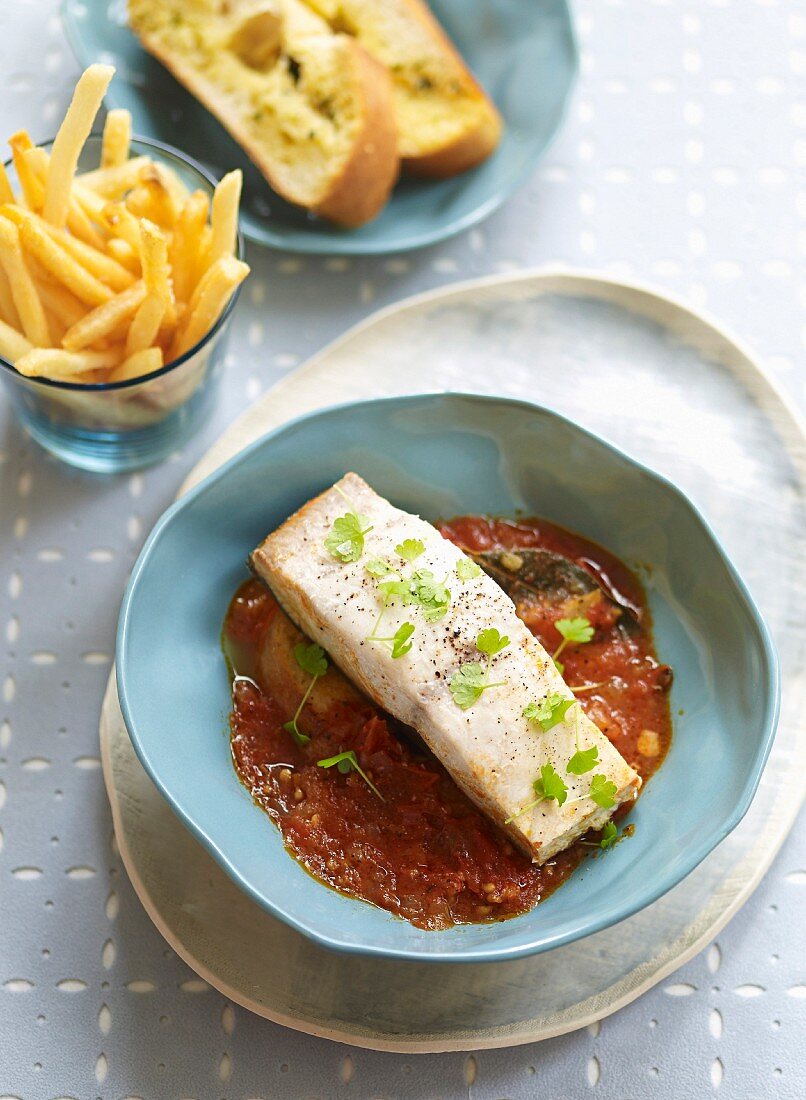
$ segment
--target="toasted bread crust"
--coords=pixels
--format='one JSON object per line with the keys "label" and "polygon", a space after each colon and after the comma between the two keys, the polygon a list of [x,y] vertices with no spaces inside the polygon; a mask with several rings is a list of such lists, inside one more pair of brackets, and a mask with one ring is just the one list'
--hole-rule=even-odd
{"label": "toasted bread crust", "polygon": [[356,84],[363,102],[363,123],[350,157],[333,183],[327,197],[315,207],[314,212],[344,227],[357,227],[373,219],[386,204],[399,174],[398,138],[393,106],[391,81],[387,70],[353,40],[351,54]]}
{"label": "toasted bread crust", "polygon": [[459,67],[461,87],[478,100],[481,111],[475,126],[444,147],[414,155],[404,155],[404,167],[408,173],[439,178],[452,176],[475,166],[488,157],[498,145],[503,127],[501,116],[487,93],[471,72],[463,58],[424,0],[403,0],[413,20],[418,21],[435,43]]}
{"label": "toasted bread crust", "polygon": [[[453,71],[453,76],[463,97],[474,102],[478,108],[476,116],[467,128],[445,144],[428,146],[423,144],[422,135],[411,135],[401,132],[399,136],[403,168],[407,173],[426,177],[445,178],[462,172],[479,164],[493,152],[499,143],[503,127],[502,119],[495,105],[470,70],[459,52],[424,0],[399,0],[412,22],[418,24]],[[450,100],[445,100],[445,111],[451,113]],[[361,29],[356,26],[357,37],[361,42]]]}
{"label": "toasted bread crust", "polygon": [[146,49],[216,117],[243,149],[273,189],[290,203],[302,206],[338,224],[348,227],[357,227],[374,218],[384,206],[398,176],[400,164],[389,74],[358,43],[346,37],[351,73],[356,84],[358,98],[363,107],[363,122],[352,152],[332,181],[326,195],[310,206],[280,183],[271,159],[216,87],[173,51],[165,47],[158,36],[139,29],[135,32]]}
{"label": "toasted bread crust", "polygon": [[499,143],[503,124],[495,108],[481,119],[475,128],[459,136],[455,141],[433,152],[403,158],[402,165],[405,172],[410,175],[433,178],[448,178],[475,167],[489,157]]}

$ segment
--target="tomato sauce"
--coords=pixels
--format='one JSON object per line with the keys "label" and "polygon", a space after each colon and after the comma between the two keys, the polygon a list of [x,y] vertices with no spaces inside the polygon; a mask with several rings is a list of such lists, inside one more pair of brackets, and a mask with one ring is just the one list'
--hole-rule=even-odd
{"label": "tomato sauce", "polygon": [[[232,755],[236,771],[258,805],[279,825],[287,848],[312,875],[341,892],[373,903],[428,929],[508,918],[527,911],[557,888],[591,850],[591,835],[538,867],[483,815],[414,734],[348,687],[338,671],[331,668],[326,708],[308,706],[299,721],[310,742],[300,746],[282,726],[293,716],[259,681],[259,653],[279,607],[261,583],[252,579],[241,586],[231,602],[224,625],[223,642],[233,675],[233,707],[230,719]],[[592,642],[563,649],[566,683],[587,689],[578,696],[587,712],[645,780],[660,765],[672,735],[667,696],[670,672],[655,659],[645,598],[639,582],[623,564],[597,545],[541,520],[506,521],[466,516],[440,525],[443,534],[472,554],[492,549],[540,547],[557,551],[584,568],[627,611],[615,612],[610,601],[585,597],[585,615],[596,629]],[[550,653],[562,642],[553,623],[580,608],[513,592],[518,612]],[[357,772],[317,767],[317,761],[351,748],[361,768],[383,796],[381,800]],[[629,630],[620,620],[629,617]]]}

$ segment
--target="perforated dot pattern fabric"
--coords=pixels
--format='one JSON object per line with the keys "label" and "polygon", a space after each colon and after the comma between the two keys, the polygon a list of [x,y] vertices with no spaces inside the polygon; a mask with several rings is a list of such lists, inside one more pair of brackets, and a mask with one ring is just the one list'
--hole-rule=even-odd
{"label": "perforated dot pattern fabric", "polygon": [[[797,827],[754,897],[711,946],[648,994],[607,1020],[575,1034],[518,1049],[413,1058],[356,1050],[294,1033],[235,1008],[191,972],[166,945],[135,898],[116,850],[99,762],[97,717],[113,654],[115,621],[123,586],[143,539],[193,463],[225,425],[272,384],[350,324],[408,294],[467,277],[542,264],[581,265],[609,274],[650,281],[721,318],[752,347],[791,400],[803,409],[806,338],[806,4],[797,0],[577,0],[574,6],[581,47],[581,78],[564,130],[526,187],[488,222],[443,245],[408,256],[360,260],[303,258],[249,249],[253,273],[236,316],[222,403],[204,434],[157,469],[115,478],[90,477],[60,465],[26,439],[0,400],[0,1097],[20,1100],[291,1097],[500,1098],[659,1097],[792,1098],[803,1095],[806,1010],[806,841]],[[36,140],[51,136],[78,74],[53,0],[18,0],[0,5],[1,134],[26,126]]]}

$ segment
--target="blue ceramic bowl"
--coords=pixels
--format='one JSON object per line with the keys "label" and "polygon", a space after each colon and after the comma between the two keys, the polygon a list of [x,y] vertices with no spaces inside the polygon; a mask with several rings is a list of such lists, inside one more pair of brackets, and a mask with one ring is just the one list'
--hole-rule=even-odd
{"label": "blue ceramic bowl", "polygon": [[[539,952],[600,930],[643,908],[679,882],[735,827],[749,807],[773,738],[778,706],[777,662],[770,637],[747,591],[701,516],[673,485],[553,411],[508,399],[444,394],[355,403],[315,413],[272,432],[217,471],[166,512],[141,552],[124,599],[118,635],[117,664],[120,701],[133,744],[144,766],[175,811],[238,884],[260,905],[322,945],[351,952],[421,960],[500,960]],[[316,882],[286,853],[278,830],[240,784],[231,764],[227,731],[229,684],[219,643],[222,620],[234,587],[246,576],[245,556],[275,525],[349,469],[357,472],[397,505],[433,518],[471,512],[511,513],[519,509],[549,518],[606,546],[630,564],[642,563],[661,657],[675,668],[672,706],[676,730],[668,757],[632,812],[635,836],[600,858],[589,860],[555,894],[526,915],[500,923],[426,932],[371,905],[344,897]]]}
{"label": "blue ceramic bowl", "polygon": [[67,33],[78,59],[86,65],[103,57],[119,70],[107,96],[108,105],[130,109],[136,132],[182,148],[218,175],[239,166],[245,174],[240,226],[247,238],[271,247],[316,254],[369,254],[408,250],[444,239],[486,218],[526,181],[561,122],[577,71],[577,52],[567,0],[431,0],[432,9],[501,111],[505,126],[503,138],[494,155],[476,169],[446,181],[402,179],[384,211],[373,222],[355,231],[336,228],[279,199],[225,129],[143,48],[125,23],[125,0],[62,0],[62,13]]}

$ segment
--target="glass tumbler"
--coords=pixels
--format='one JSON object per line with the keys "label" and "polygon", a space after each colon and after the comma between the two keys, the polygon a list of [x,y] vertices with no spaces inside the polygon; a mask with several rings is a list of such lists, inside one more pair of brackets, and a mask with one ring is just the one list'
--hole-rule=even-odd
{"label": "glass tumbler", "polygon": [[[115,383],[79,383],[24,376],[0,356],[0,378],[15,412],[31,437],[66,463],[96,472],[121,472],[156,463],[181,446],[202,425],[212,409],[222,374],[229,326],[240,288],[236,288],[221,316],[201,340],[180,357],[147,376]],[[200,189],[212,195],[216,181],[203,167],[175,149],[155,141],[132,138],[131,156],[147,155],[173,169],[190,191]],[[95,133],[88,138],[79,163],[78,172],[88,171],[99,166],[102,138]],[[6,165],[12,184],[16,184],[13,162]],[[239,234],[238,257],[242,256],[243,244]],[[42,145],[49,150],[52,142]]]}

